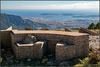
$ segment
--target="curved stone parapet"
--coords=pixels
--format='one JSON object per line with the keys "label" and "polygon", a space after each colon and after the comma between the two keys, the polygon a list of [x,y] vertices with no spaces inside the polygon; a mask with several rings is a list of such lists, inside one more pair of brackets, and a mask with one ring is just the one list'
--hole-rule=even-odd
{"label": "curved stone parapet", "polygon": [[[72,32],[68,32],[62,31],[64,32],[54,31],[38,31],[40,30],[36,31],[21,31],[15,30],[17,31],[12,31],[13,34],[11,34],[11,38],[12,46],[13,50],[15,50],[13,44],[14,46],[14,43],[19,41],[23,41],[24,38],[25,40],[25,36],[26,38],[28,34],[30,34],[36,37],[37,40],[38,41],[33,44],[35,45],[24,47],[24,46],[21,48],[26,48],[22,50],[29,49],[29,54],[28,56],[31,57],[31,56],[37,58],[42,58],[45,53],[46,55],[46,51],[42,51],[44,50],[47,50],[47,45],[44,46],[45,42],[39,42],[42,41],[47,41],[47,43],[50,47],[49,47],[52,52],[51,48],[53,47],[51,47],[54,43],[55,46],[53,48],[55,47],[56,48],[52,50],[54,51],[55,49],[55,56],[56,60],[64,60],[76,57],[80,57],[81,55],[81,57],[88,56],[89,40],[89,35],[84,33]],[[16,51],[18,49],[18,47],[16,47]],[[32,56],[30,53],[33,53]],[[14,53],[18,54],[16,52]],[[32,51],[31,49],[32,47]],[[61,43],[62,42],[64,43]]]}

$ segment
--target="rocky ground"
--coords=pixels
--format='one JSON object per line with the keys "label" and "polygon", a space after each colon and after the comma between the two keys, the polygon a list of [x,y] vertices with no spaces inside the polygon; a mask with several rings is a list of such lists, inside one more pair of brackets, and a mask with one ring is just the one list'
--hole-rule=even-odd
{"label": "rocky ground", "polygon": [[98,49],[99,49],[100,45],[100,40],[99,36],[89,36],[89,48]]}
{"label": "rocky ground", "polygon": [[[50,58],[47,58],[47,57],[41,60],[42,59],[30,59],[30,58],[22,60],[17,60],[14,55],[11,49],[9,48],[5,49],[1,49],[1,59],[0,57],[1,66],[13,66],[11,67],[16,66],[80,66],[84,65],[88,64],[86,65],[90,64],[90,63],[90,61],[93,61],[88,57],[82,58],[78,58],[64,61],[59,62]],[[99,49],[99,45],[100,39],[99,41],[99,36],[89,36],[89,48],[95,49]],[[97,62],[95,60],[95,63]],[[93,63],[94,63],[94,62],[92,62],[91,63]]]}

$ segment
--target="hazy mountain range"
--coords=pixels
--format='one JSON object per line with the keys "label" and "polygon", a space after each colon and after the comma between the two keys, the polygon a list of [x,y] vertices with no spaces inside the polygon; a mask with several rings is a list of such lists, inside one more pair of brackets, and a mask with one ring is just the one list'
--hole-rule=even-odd
{"label": "hazy mountain range", "polygon": [[12,26],[14,28],[12,29],[17,29],[22,30],[26,27],[31,27],[33,29],[44,28],[48,28],[49,26],[45,24],[41,23],[34,22],[28,19],[23,19],[22,17],[14,15],[4,14],[1,13],[0,16],[1,14],[1,30],[7,29],[8,27]]}
{"label": "hazy mountain range", "polygon": [[[7,29],[8,27],[12,26],[14,30],[15,29],[22,30],[26,27],[29,27],[33,29],[34,30],[45,28],[54,29],[64,29],[66,27],[70,29],[76,29],[82,27],[83,27],[87,28],[90,23],[91,25],[92,21],[93,23],[97,23],[98,21],[99,20],[94,20],[90,19],[92,20],[84,19],[73,19],[73,18],[69,20],[52,20],[46,19],[49,17],[45,18],[47,17],[43,18],[45,17],[24,17],[13,15],[5,14],[1,13],[0,16],[1,14],[1,30]],[[94,17],[98,17],[94,15],[92,16],[92,15],[87,17],[91,17],[91,18]],[[82,17],[86,17],[88,16],[74,16],[76,17],[80,17],[78,18]],[[44,15],[49,15],[47,14],[43,13],[45,14],[41,14]],[[53,15],[55,15],[54,13]],[[71,13],[70,15],[72,15]]]}

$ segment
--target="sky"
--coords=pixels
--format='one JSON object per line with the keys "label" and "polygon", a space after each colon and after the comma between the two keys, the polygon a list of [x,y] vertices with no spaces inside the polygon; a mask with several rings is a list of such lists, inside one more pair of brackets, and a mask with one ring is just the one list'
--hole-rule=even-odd
{"label": "sky", "polygon": [[68,9],[81,10],[85,10],[83,9],[88,10],[92,10],[99,11],[99,1],[1,1],[1,9],[27,9],[25,10],[32,9]]}

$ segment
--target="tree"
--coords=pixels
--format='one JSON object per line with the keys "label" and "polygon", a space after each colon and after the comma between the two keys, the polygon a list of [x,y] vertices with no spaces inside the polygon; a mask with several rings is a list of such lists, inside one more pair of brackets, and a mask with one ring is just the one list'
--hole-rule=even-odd
{"label": "tree", "polygon": [[96,29],[100,29],[100,23],[99,21],[96,25]]}
{"label": "tree", "polygon": [[28,30],[33,30],[29,27],[26,27],[23,29]]}
{"label": "tree", "polygon": [[91,23],[88,27],[88,29],[94,29],[95,28],[95,24],[93,23]]}

